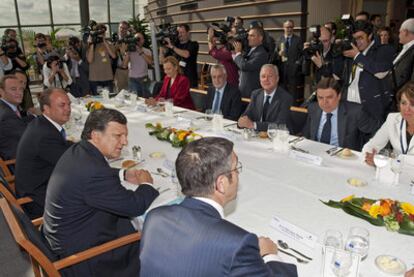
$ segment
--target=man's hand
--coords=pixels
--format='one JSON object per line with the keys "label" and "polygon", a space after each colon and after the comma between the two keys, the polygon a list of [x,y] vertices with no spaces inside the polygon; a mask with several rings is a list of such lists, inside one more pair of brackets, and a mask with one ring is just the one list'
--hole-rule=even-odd
{"label": "man's hand", "polygon": [[238,122],[238,126],[242,128],[254,129],[252,128],[254,128],[254,124],[252,120],[250,120],[248,116],[243,116],[239,118]]}
{"label": "man's hand", "polygon": [[260,254],[262,257],[269,254],[277,254],[278,250],[278,248],[277,246],[272,240],[267,237],[259,237],[258,242],[259,242],[259,246]]}
{"label": "man's hand", "polygon": [[207,33],[208,35],[208,41],[212,42],[214,39],[214,29],[210,27],[210,29],[209,27]]}
{"label": "man's hand", "polygon": [[304,49],[311,47],[310,46],[310,42],[305,42],[303,48]]}
{"label": "man's hand", "polygon": [[312,62],[319,68],[323,67],[322,66],[322,58],[319,53],[320,52],[316,52],[316,54],[311,57]]}
{"label": "man's hand", "polygon": [[126,181],[127,181],[134,184],[139,184],[146,183],[153,184],[153,179],[149,171],[141,169],[128,169],[127,171],[126,169],[125,177]]}
{"label": "man's hand", "polygon": [[356,46],[352,43],[351,42],[352,49],[344,51],[343,54],[346,57],[353,58],[359,54],[360,52]]}
{"label": "man's hand", "polygon": [[237,41],[235,41],[233,42],[234,52],[237,53],[241,53],[242,49],[242,45],[241,42]]}
{"label": "man's hand", "polygon": [[405,277],[414,277],[414,268],[412,268],[412,269],[406,272],[404,276]]}
{"label": "man's hand", "polygon": [[153,97],[149,97],[151,98],[145,99],[145,104],[149,106],[155,106],[157,103],[156,99],[153,98]]}
{"label": "man's hand", "polygon": [[368,165],[373,166],[375,166],[374,161],[374,155],[378,152],[376,151],[378,150],[374,149],[373,148],[372,153],[368,152],[365,153],[365,161]]}
{"label": "man's hand", "polygon": [[172,44],[170,38],[166,37],[168,38],[165,38],[164,40],[166,43],[166,47],[171,49],[175,46],[173,45]]}

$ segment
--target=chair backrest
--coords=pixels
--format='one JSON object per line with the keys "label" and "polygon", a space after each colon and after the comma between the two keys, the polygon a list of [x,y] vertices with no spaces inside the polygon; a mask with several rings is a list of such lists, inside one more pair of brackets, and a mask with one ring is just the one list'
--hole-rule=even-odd
{"label": "chair backrest", "polygon": [[4,177],[0,175],[0,193],[6,198],[8,202],[21,208],[20,205],[20,203],[18,203],[16,196],[14,193],[14,191],[10,188],[9,184],[5,178]]}
{"label": "chair backrest", "polygon": [[190,88],[190,93],[194,106],[197,111],[203,111],[205,104],[206,99],[207,91],[193,88]]}
{"label": "chair backrest", "polygon": [[40,272],[42,268],[48,276],[60,276],[60,274],[53,265],[53,261],[58,259],[50,249],[47,242],[36,227],[32,223],[28,217],[20,210],[16,207],[9,204],[5,198],[0,198],[0,206],[10,230],[17,244],[27,252],[31,259],[33,269],[35,276],[41,276]]}
{"label": "chair backrest", "polygon": [[302,135],[302,132],[307,120],[308,112],[306,108],[292,106],[291,108],[290,106],[290,130],[293,135]]}
{"label": "chair backrest", "polygon": [[4,177],[7,182],[9,182],[10,188],[13,192],[15,192],[14,181],[15,177],[13,172],[14,172],[15,165],[16,161],[15,159],[11,160],[3,160],[0,156],[0,175]]}

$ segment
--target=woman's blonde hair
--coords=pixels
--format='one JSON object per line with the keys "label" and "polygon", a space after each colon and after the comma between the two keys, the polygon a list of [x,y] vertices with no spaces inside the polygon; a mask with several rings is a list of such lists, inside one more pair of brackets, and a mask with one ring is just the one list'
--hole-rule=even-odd
{"label": "woman's blonde hair", "polygon": [[177,59],[173,56],[168,56],[164,58],[164,60],[163,64],[170,63],[176,68],[177,68],[178,74],[182,74],[182,70]]}

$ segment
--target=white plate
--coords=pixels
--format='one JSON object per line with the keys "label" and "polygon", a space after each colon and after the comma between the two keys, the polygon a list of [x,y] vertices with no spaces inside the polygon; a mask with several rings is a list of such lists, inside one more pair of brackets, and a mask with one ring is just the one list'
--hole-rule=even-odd
{"label": "white plate", "polygon": [[375,262],[376,265],[380,271],[389,275],[394,276],[398,276],[403,274],[406,270],[406,266],[404,262],[397,258],[393,256],[389,255],[380,255],[376,257]]}

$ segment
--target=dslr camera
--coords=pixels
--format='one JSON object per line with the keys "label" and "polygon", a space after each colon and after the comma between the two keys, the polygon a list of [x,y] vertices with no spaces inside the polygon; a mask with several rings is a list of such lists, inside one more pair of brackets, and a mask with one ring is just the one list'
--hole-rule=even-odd
{"label": "dslr camera", "polygon": [[355,39],[354,41],[353,35],[355,28],[355,23],[351,15],[349,14],[345,14],[341,16],[341,21],[344,26],[343,30],[344,34],[343,39],[338,42],[339,43],[336,42],[332,51],[336,54],[342,55],[342,52],[352,49],[352,47],[351,43],[356,44]]}
{"label": "dslr camera", "polygon": [[238,41],[242,43],[243,47],[244,50],[248,44],[248,43],[247,39],[248,35],[247,31],[243,28],[239,28],[236,30],[236,34],[232,35],[228,35],[231,31],[231,27],[236,18],[228,16],[224,18],[224,23],[217,23],[215,22],[211,24],[208,28],[208,29],[212,28],[214,31],[214,37],[218,38],[219,42],[224,45],[229,51],[234,50],[234,48],[232,44],[233,41]]}
{"label": "dslr camera", "polygon": [[98,25],[96,21],[92,20],[91,20],[88,25],[81,30],[82,34],[83,40],[85,43],[90,35],[92,38],[92,43],[95,45],[102,42],[104,38],[100,35],[105,34],[106,30],[104,26],[105,25]]}
{"label": "dslr camera", "polygon": [[161,25],[160,27],[161,29],[156,35],[157,42],[161,45],[167,45],[166,41],[164,40],[167,38],[169,38],[171,42],[171,44],[175,45],[178,41],[178,33],[177,26],[175,25],[165,24],[167,25]]}
{"label": "dslr camera", "polygon": [[310,43],[309,47],[305,48],[303,52],[304,59],[309,60],[310,60],[312,56],[316,55],[317,52],[321,54],[323,53],[323,45],[320,41],[319,38],[321,34],[320,31],[320,25],[316,25],[309,27],[309,30],[312,35],[312,37],[309,43]]}
{"label": "dslr camera", "polygon": [[132,34],[128,34],[127,36],[122,39],[118,39],[117,42],[118,43],[123,43],[127,44],[127,51],[129,52],[133,52],[137,51],[137,43],[139,42],[139,38],[137,38]]}

